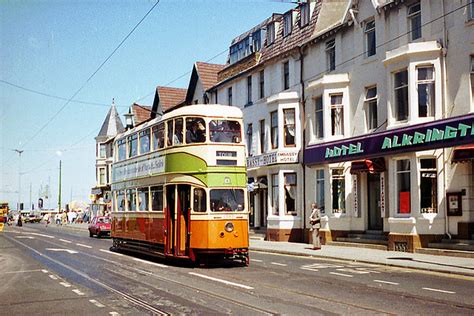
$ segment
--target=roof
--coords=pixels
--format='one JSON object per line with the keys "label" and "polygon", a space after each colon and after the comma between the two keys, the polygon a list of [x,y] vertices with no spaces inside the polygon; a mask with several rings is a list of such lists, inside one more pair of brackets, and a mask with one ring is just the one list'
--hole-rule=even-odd
{"label": "roof", "polygon": [[320,15],[316,24],[312,38],[315,38],[341,25],[345,22],[346,17],[351,4],[351,0],[324,0],[321,6]]}
{"label": "roof", "polygon": [[156,117],[157,114],[162,115],[166,111],[175,106],[182,103],[185,100],[187,89],[159,86],[157,86],[153,103],[151,115],[152,118]]}
{"label": "roof", "polygon": [[136,103],[135,102],[132,106],[132,113],[134,116],[134,121],[135,125],[137,125],[141,123],[150,119],[151,117],[151,113],[152,109],[151,106],[140,105]]}
{"label": "roof", "polygon": [[202,62],[196,62],[195,66],[203,86],[203,89],[206,91],[217,83],[218,73],[220,71],[224,68],[225,65],[219,64],[213,64]]}
{"label": "roof", "polygon": [[114,104],[113,103],[103,123],[99,133],[96,138],[103,137],[108,138],[108,137],[117,135],[117,134],[122,132],[124,129],[123,125],[117,112],[116,108]]}

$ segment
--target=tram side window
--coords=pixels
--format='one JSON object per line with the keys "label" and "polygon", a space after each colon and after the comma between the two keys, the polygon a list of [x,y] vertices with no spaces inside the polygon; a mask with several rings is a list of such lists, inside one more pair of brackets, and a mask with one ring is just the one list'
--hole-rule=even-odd
{"label": "tram side window", "polygon": [[152,208],[152,211],[157,211],[162,212],[163,210],[163,186],[154,186],[156,187],[151,187]]}
{"label": "tram side window", "polygon": [[118,160],[121,161],[126,159],[126,139],[121,139],[117,141],[118,149]]}
{"label": "tram side window", "polygon": [[129,158],[135,157],[137,155],[138,151],[138,138],[136,133],[131,135],[127,138],[127,139],[129,146]]}
{"label": "tram side window", "polygon": [[128,211],[136,211],[137,204],[136,193],[135,189],[130,189],[128,190],[127,191]]}
{"label": "tram side window", "polygon": [[209,123],[210,138],[211,142],[226,143],[241,143],[241,127],[239,121],[221,120],[211,120]]}
{"label": "tram side window", "polygon": [[146,130],[140,132],[139,135],[140,153],[140,154],[144,154],[149,152],[150,150],[150,129],[146,129]]}
{"label": "tram side window", "polygon": [[178,145],[183,143],[183,119],[181,118],[177,118],[179,119],[175,119],[174,124],[175,124],[175,128],[173,140],[173,145]]}
{"label": "tram side window", "polygon": [[211,211],[214,212],[229,212],[244,211],[244,194],[243,190],[239,189],[214,189],[210,191],[210,195]]}
{"label": "tram side window", "polygon": [[173,142],[173,131],[174,129],[173,124],[173,120],[170,120],[166,122],[167,128],[167,146],[172,146]]}
{"label": "tram side window", "polygon": [[195,190],[194,188],[193,204],[193,208],[194,212],[206,212],[207,207],[206,202],[206,193],[204,189],[200,188],[196,188]]}
{"label": "tram side window", "polygon": [[140,211],[146,211],[148,210],[149,198],[149,191],[148,187],[144,188],[138,188],[138,206]]}
{"label": "tram side window", "polygon": [[203,119],[201,118],[192,117],[190,118],[186,118],[186,142],[187,144],[194,143],[200,143],[205,142],[206,138],[205,123]]}
{"label": "tram side window", "polygon": [[164,148],[164,143],[165,145],[164,138],[164,123],[160,123],[152,128],[152,133],[153,149],[155,150],[159,149]]}
{"label": "tram side window", "polygon": [[117,209],[120,213],[121,212],[125,211],[125,199],[124,192],[122,191],[117,191]]}

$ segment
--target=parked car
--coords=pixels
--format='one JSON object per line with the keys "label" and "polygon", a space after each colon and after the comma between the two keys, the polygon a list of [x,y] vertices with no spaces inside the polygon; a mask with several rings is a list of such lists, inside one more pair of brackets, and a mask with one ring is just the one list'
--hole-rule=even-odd
{"label": "parked car", "polygon": [[102,236],[106,235],[110,235],[111,229],[111,218],[107,216],[97,216],[92,219],[92,220],[88,227],[90,237],[92,237],[95,235],[99,238]]}

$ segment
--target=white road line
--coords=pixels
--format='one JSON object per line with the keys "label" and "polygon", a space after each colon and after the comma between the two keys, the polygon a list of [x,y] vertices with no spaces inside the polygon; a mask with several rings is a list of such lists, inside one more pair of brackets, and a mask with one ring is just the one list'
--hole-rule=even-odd
{"label": "white road line", "polygon": [[60,282],[61,285],[68,288],[71,287],[71,284],[70,284],[66,282]]}
{"label": "white road line", "polygon": [[100,308],[102,308],[106,306],[97,301],[92,299],[93,300],[89,300],[89,302],[90,302],[96,306]]}
{"label": "white road line", "polygon": [[275,262],[271,262],[272,265],[283,266],[287,266],[287,264],[284,264]]}
{"label": "white road line", "polygon": [[444,293],[450,294],[454,294],[457,292],[443,290],[430,288],[425,288],[425,287],[421,289],[432,291]]}
{"label": "white road line", "polygon": [[59,279],[54,275],[49,275],[50,278],[54,280],[55,280]]}
{"label": "white road line", "polygon": [[48,238],[53,239],[55,239],[55,237],[50,235],[41,234],[37,233],[30,233],[28,234],[39,236]]}
{"label": "white road line", "polygon": [[399,283],[387,281],[379,280],[373,280],[374,282],[387,284],[394,285],[399,285]]}
{"label": "white road line", "polygon": [[165,265],[153,262],[140,259],[136,258],[135,258],[132,260],[139,262],[151,265],[153,265],[161,267],[168,267]]}
{"label": "white road line", "polygon": [[120,316],[120,314],[116,312],[109,312],[110,315],[115,316]]}
{"label": "white road line", "polygon": [[82,292],[78,289],[71,290],[73,291],[73,292],[79,295],[84,295],[86,294]]}
{"label": "white road line", "polygon": [[71,241],[63,239],[58,239],[61,241],[67,243],[73,243]]}
{"label": "white road line", "polygon": [[223,283],[228,285],[232,285],[238,287],[239,287],[250,290],[255,288],[248,286],[245,285],[232,282],[208,276],[192,272],[189,272],[189,274],[196,276],[214,281]]}
{"label": "white road line", "polygon": [[78,243],[75,244],[78,246],[79,246],[87,248],[93,248],[91,246]]}
{"label": "white road line", "polygon": [[345,274],[334,272],[328,272],[331,274],[341,276],[347,277],[351,277],[351,278],[354,276],[346,274]]}
{"label": "white road line", "polygon": [[[26,270],[12,271],[0,272],[0,274],[11,274],[24,273],[37,272],[42,271],[42,272],[46,270],[42,270],[36,269],[34,270]],[[46,272],[47,274],[47,271]]]}
{"label": "white road line", "polygon": [[110,250],[103,249],[99,249],[99,251],[110,254],[113,254],[119,256],[123,256],[122,254],[110,251]]}
{"label": "white road line", "polygon": [[42,269],[41,271],[44,273],[48,273],[48,270]]}
{"label": "white road line", "polygon": [[263,260],[255,259],[251,259],[251,261],[256,262],[263,262]]}
{"label": "white road line", "polygon": [[29,236],[23,236],[19,235],[21,236],[16,236],[16,238],[21,239],[35,239],[35,237]]}

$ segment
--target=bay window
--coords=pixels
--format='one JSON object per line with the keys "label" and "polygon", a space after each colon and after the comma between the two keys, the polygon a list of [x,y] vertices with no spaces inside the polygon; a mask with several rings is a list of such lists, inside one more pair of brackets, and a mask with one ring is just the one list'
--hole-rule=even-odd
{"label": "bay window", "polygon": [[276,111],[272,112],[271,113],[271,141],[272,149],[274,149],[278,147],[278,112]]}
{"label": "bay window", "polygon": [[418,113],[419,117],[433,117],[435,114],[435,81],[434,74],[435,74],[433,65],[428,67],[417,67],[417,79],[418,101]]}
{"label": "bay window", "polygon": [[331,126],[332,134],[333,136],[340,135],[344,135],[344,116],[343,99],[343,95],[341,94],[333,94],[335,95],[330,95],[331,109]]}
{"label": "bay window", "polygon": [[324,128],[323,130],[324,124],[324,119],[323,102],[323,98],[322,96],[318,96],[315,100],[315,137],[318,139],[322,139],[324,136]]}
{"label": "bay window", "polygon": [[410,160],[406,159],[402,160],[396,160],[396,176],[397,208],[397,212],[401,214],[409,213],[411,212],[410,201],[410,189],[411,185],[410,180]]}
{"label": "bay window", "polygon": [[332,169],[332,205],[333,213],[346,213],[345,202],[345,184],[344,169],[342,168]]}
{"label": "bay window", "polygon": [[260,153],[264,153],[265,151],[265,120],[260,120]]}
{"label": "bay window", "polygon": [[395,117],[397,121],[408,120],[408,69],[403,70],[395,73],[394,76],[394,94],[395,98],[394,111]]}
{"label": "bay window", "polygon": [[372,130],[377,128],[378,124],[377,109],[377,87],[371,87],[366,89],[365,103],[366,115],[367,126],[368,130]]}
{"label": "bay window", "polygon": [[296,205],[297,183],[297,177],[296,173],[285,173],[284,175],[285,187],[285,214],[288,215],[296,215]]}
{"label": "bay window", "polygon": [[437,174],[436,159],[432,158],[428,158],[424,159],[420,159],[420,209],[421,213],[437,213]]}
{"label": "bay window", "polygon": [[288,147],[288,146],[292,147],[295,146],[295,109],[286,109],[283,111],[284,115],[284,145]]}
{"label": "bay window", "polygon": [[273,215],[279,215],[279,187],[278,174],[272,174],[271,178],[272,180],[272,205]]}
{"label": "bay window", "polygon": [[324,213],[325,201],[325,182],[324,175],[325,177],[324,170],[319,168],[316,172],[315,201],[317,205],[320,209],[322,213]]}

